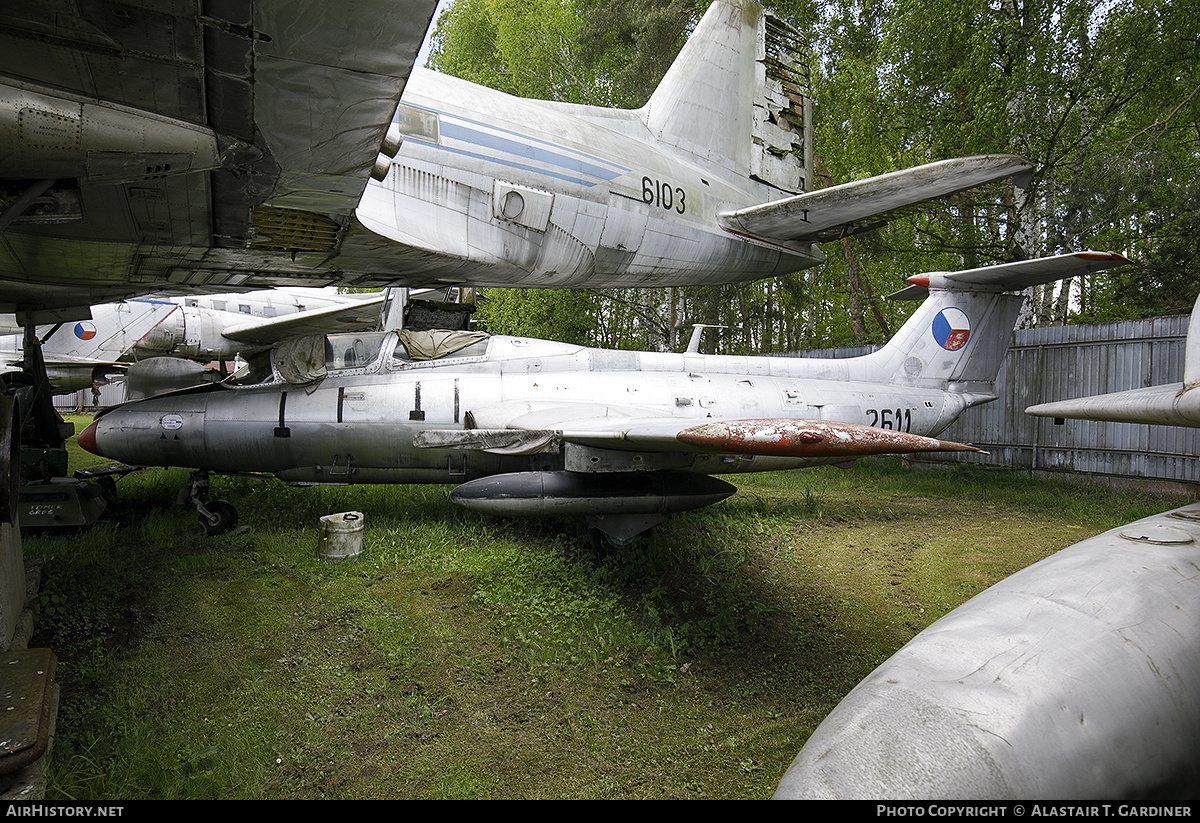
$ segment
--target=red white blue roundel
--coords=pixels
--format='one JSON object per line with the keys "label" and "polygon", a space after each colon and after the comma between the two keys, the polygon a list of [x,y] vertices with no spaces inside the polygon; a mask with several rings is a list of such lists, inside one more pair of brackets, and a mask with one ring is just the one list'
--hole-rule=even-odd
{"label": "red white blue roundel", "polygon": [[939,312],[934,319],[932,325],[932,333],[937,343],[943,348],[950,351],[955,351],[963,347],[968,340],[970,333],[970,321],[966,314],[958,308],[948,307]]}
{"label": "red white blue roundel", "polygon": [[81,340],[91,340],[96,334],[95,326],[91,323],[81,322],[75,325],[74,329],[74,333],[77,338]]}

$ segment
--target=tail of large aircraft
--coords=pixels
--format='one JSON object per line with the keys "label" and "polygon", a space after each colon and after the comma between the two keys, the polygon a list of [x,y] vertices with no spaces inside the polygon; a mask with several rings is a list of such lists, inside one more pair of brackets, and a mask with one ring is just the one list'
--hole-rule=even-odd
{"label": "tail of large aircraft", "polygon": [[1130,262],[1121,255],[1108,252],[1081,252],[953,272],[936,272],[910,277],[911,286],[891,296],[900,299],[927,298],[882,350],[858,359],[866,371],[893,384],[939,387],[955,384],[961,391],[989,394],[1011,340],[1023,296],[1004,293],[1117,266]]}
{"label": "tail of large aircraft", "polygon": [[754,96],[754,74],[757,34],[764,13],[756,0],[728,0],[711,5],[640,113],[647,126],[659,142],[691,156],[702,165],[717,165],[737,175],[746,174],[750,163],[751,119],[750,102]]}
{"label": "tail of large aircraft", "polygon": [[807,96],[807,70],[794,46],[799,35],[763,11],[757,0],[718,0],[712,3],[650,99],[638,113],[658,142],[703,167],[718,168],[744,180],[767,184],[762,193],[769,202],[717,214],[719,225],[730,233],[779,246],[825,241],[877,226],[911,205],[1013,176],[1028,177],[1033,166],[1013,155],[985,155],[940,161],[824,189],[812,189],[809,171],[812,165],[811,101]]}
{"label": "tail of large aircraft", "polygon": [[811,159],[811,101],[807,95],[807,71],[794,50],[799,35],[763,10],[756,0],[722,0],[711,5],[640,114],[657,140],[703,165],[718,166],[740,177],[750,177],[780,190],[780,195],[805,191]]}

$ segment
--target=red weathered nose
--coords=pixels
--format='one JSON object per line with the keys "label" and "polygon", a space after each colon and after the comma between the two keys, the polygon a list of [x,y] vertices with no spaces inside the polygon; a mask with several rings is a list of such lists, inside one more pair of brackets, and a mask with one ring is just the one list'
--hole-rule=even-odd
{"label": "red weathered nose", "polygon": [[96,446],[95,433],[97,424],[94,420],[78,435],[77,440],[78,444],[84,449],[94,454],[100,455]]}

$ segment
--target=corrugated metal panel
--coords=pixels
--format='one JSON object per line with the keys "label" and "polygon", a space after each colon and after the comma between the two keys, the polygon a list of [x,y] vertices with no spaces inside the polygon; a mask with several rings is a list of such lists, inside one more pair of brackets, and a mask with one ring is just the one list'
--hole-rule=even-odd
{"label": "corrugated metal panel", "polygon": [[1144,477],[1195,484],[1200,476],[1200,429],[1070,420],[1056,426],[1053,420],[1024,415],[1024,409],[1037,403],[1178,382],[1182,377],[1188,316],[1169,317],[1108,323],[1018,330],[997,384],[998,401],[967,412],[941,436],[947,439],[973,443],[992,452],[991,456],[969,455],[945,457],[989,464],[1123,476]]}
{"label": "corrugated metal panel", "polygon": [[71,394],[55,396],[53,400],[54,407],[61,413],[91,413],[96,409],[118,404],[125,401],[125,388],[123,382],[104,385],[100,387],[100,393],[99,402],[94,401],[92,389],[84,389]]}

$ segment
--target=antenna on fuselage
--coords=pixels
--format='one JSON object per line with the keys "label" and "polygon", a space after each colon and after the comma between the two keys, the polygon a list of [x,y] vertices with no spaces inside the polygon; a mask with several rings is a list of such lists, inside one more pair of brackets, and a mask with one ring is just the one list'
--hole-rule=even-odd
{"label": "antenna on fuselage", "polygon": [[698,323],[692,325],[693,330],[685,353],[699,353],[699,347],[704,330],[710,328],[723,329],[731,327],[713,324],[702,324]]}

